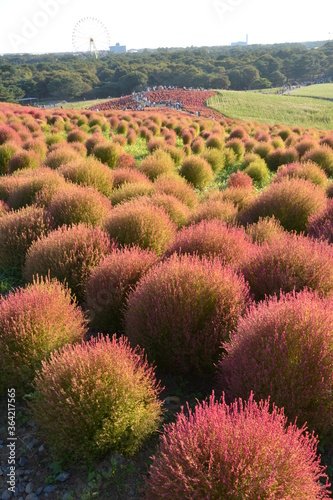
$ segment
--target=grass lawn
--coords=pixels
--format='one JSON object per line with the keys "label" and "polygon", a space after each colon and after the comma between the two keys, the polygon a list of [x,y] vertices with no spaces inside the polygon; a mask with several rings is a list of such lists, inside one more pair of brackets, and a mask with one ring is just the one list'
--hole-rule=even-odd
{"label": "grass lawn", "polygon": [[308,97],[297,97],[283,95],[267,94],[249,91],[219,91],[216,96],[212,97],[207,101],[207,105],[211,108],[216,110],[228,117],[243,120],[251,120],[263,123],[280,123],[292,126],[298,126],[322,129],[333,129],[333,103],[328,100]]}
{"label": "grass lawn", "polygon": [[312,97],[324,99],[333,99],[333,82],[328,84],[320,84],[312,85],[293,90],[289,93],[293,96],[297,96]]}

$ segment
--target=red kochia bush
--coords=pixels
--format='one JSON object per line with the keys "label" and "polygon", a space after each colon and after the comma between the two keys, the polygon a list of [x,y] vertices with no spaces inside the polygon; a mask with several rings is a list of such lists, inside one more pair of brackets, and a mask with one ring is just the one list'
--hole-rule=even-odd
{"label": "red kochia bush", "polygon": [[259,221],[259,217],[273,216],[280,221],[282,226],[287,230],[300,232],[305,231],[309,216],[321,209],[326,205],[327,200],[326,195],[322,188],[315,185],[310,181],[301,179],[288,179],[288,178],[272,184],[264,191],[260,194],[250,206],[245,214],[245,222],[251,223]]}
{"label": "red kochia bush", "polygon": [[68,184],[58,190],[53,196],[48,208],[48,212],[52,218],[54,223],[54,227],[83,223],[94,227],[101,225],[111,210],[111,202],[105,196],[94,189],[89,187],[80,186],[73,184]]}
{"label": "red kochia bush", "polygon": [[0,219],[0,268],[16,268],[20,271],[24,263],[27,250],[33,242],[43,235],[47,234],[51,227],[50,218],[43,208],[33,206],[20,209],[17,211],[11,211],[4,215]]}
{"label": "red kochia bush", "polygon": [[135,286],[139,280],[157,260],[156,254],[148,250],[143,250],[138,247],[125,248],[121,249],[114,249],[91,273],[87,282],[86,293],[86,303],[89,310],[90,322],[93,326],[108,332],[120,332],[122,327],[125,304],[128,294]]}
{"label": "red kochia bush", "polygon": [[245,499],[251,500],[266,499],[301,500],[317,500],[330,498],[328,478],[317,454],[318,439],[307,433],[305,427],[300,429],[294,424],[288,424],[283,409],[279,410],[274,404],[271,412],[269,399],[255,403],[252,393],[248,401],[237,400],[228,406],[223,398],[217,403],[213,393],[209,400],[197,405],[193,412],[189,407],[186,416],[183,410],[177,416],[176,422],[165,426],[158,449],[149,470],[150,475],[146,480],[145,496],[146,500],[201,499],[219,500],[224,499],[236,500]]}
{"label": "red kochia bush", "polygon": [[227,186],[230,188],[245,188],[252,189],[253,185],[253,181],[251,177],[246,173],[239,170],[235,173],[232,173],[229,178]]}
{"label": "red kochia bush", "polygon": [[329,243],[333,244],[333,200],[330,199],[327,204],[327,206],[325,209],[314,214],[309,218],[307,228],[307,232],[309,236],[322,240],[325,240]]}
{"label": "red kochia bush", "polygon": [[25,288],[17,289],[6,297],[0,297],[0,363],[3,368],[0,372],[0,393],[4,391],[5,387],[16,387],[17,393],[24,394],[24,390],[28,389],[33,379],[36,369],[40,368],[42,359],[49,355],[52,351],[70,342],[81,341],[86,331],[86,323],[82,312],[71,299],[70,293],[59,282],[47,280],[38,280]]}
{"label": "red kochia bush", "polygon": [[21,144],[22,142],[21,138],[17,132],[14,129],[7,125],[1,125],[0,128],[0,145],[1,145],[7,142],[12,141],[17,144]]}
{"label": "red kochia bush", "polygon": [[332,356],[333,342],[333,298],[322,299],[312,292],[304,291],[298,294],[292,293],[279,297],[272,297],[252,308],[247,315],[239,320],[237,331],[231,337],[230,342],[223,345],[226,353],[221,360],[218,367],[218,379],[222,389],[226,389],[228,396],[232,399],[236,394],[245,399],[253,389],[256,398],[266,398],[269,394],[274,402],[283,408],[290,419],[298,418],[300,426],[306,421],[310,429],[325,436],[332,431],[333,421],[332,393],[333,387],[333,360]]}
{"label": "red kochia bush", "polygon": [[176,232],[176,227],[164,210],[163,208],[154,205],[147,200],[138,198],[125,203],[125,202],[115,207],[107,218],[104,224],[105,229],[112,239],[116,239],[120,245],[137,245],[144,249],[148,248],[154,251],[159,255],[163,253],[174,237]]}
{"label": "red kochia bush", "polygon": [[203,220],[197,224],[192,225],[179,231],[174,241],[167,251],[167,255],[172,255],[173,253],[182,254],[197,254],[201,257],[206,256],[214,257],[218,256],[223,262],[237,266],[244,254],[246,255],[252,247],[252,245],[243,228],[229,227],[222,221],[214,219],[209,221]]}
{"label": "red kochia bush", "polygon": [[82,301],[86,280],[90,273],[93,267],[97,266],[102,259],[110,252],[111,245],[109,237],[101,229],[89,227],[83,224],[70,227],[63,226],[36,241],[29,249],[26,259],[24,273],[26,280],[31,282],[34,275],[46,276],[49,272],[52,277],[56,277],[61,283],[65,280],[78,299]]}
{"label": "red kochia bush", "polygon": [[129,297],[125,319],[125,330],[132,345],[140,344],[145,350],[149,359],[156,361],[158,368],[175,373],[189,373],[193,372],[203,374],[212,372],[220,351],[220,343],[227,338],[231,330],[235,328],[239,315],[244,313],[249,299],[247,286],[242,278],[238,277],[230,267],[224,267],[217,258],[213,261],[188,255],[182,256],[173,255],[170,259],[154,266],[140,281]]}
{"label": "red kochia bush", "polygon": [[269,243],[264,243],[260,246],[254,247],[252,252],[244,253],[244,258],[241,268],[246,280],[249,282],[251,291],[254,295],[256,300],[262,300],[267,295],[279,294],[281,290],[288,293],[295,288],[297,292],[305,288],[310,288],[319,292],[323,295],[333,295],[333,247],[324,242],[315,241],[303,236],[297,236],[293,234],[284,233],[274,239]]}
{"label": "red kochia bush", "polygon": [[137,348],[131,349],[127,341],[122,336],[118,341],[115,336],[111,339],[99,337],[81,345],[69,345],[55,352],[43,365],[35,380],[36,397],[31,404],[33,418],[40,427],[43,438],[50,446],[54,458],[66,463],[90,464],[109,453],[120,453],[131,455],[137,451],[143,443],[158,427],[161,420],[161,401],[157,398],[161,390],[160,385],[156,380],[153,367],[149,366],[141,351]]}

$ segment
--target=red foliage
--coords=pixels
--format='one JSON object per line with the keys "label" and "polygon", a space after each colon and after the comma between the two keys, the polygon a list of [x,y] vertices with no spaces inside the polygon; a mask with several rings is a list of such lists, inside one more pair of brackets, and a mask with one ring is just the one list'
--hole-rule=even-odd
{"label": "red foliage", "polygon": [[261,300],[270,295],[280,294],[280,291],[289,292],[293,290],[299,291],[305,288],[313,289],[324,295],[333,295],[333,247],[324,242],[319,242],[303,236],[298,236],[293,234],[283,233],[269,243],[264,243],[260,246],[253,247],[253,251],[245,254],[241,268],[244,275],[256,300]]}
{"label": "red foliage", "polygon": [[239,170],[236,172],[231,174],[228,180],[227,184],[228,188],[245,188],[252,189],[253,185],[253,181],[251,177],[246,173]]}
{"label": "red foliage", "polygon": [[173,243],[168,249],[166,253],[168,257],[174,253],[181,254],[185,254],[214,257],[218,257],[223,262],[237,266],[244,254],[246,255],[252,247],[252,245],[243,228],[229,227],[221,220],[211,219],[213,220],[203,220],[197,224],[192,225],[179,231]]}
{"label": "red foliage", "polygon": [[171,500],[180,498],[184,500],[203,499],[257,500],[265,498],[291,500],[317,500],[330,498],[328,478],[317,454],[318,439],[307,433],[305,427],[300,429],[294,424],[287,425],[287,416],[273,404],[272,411],[269,399],[256,404],[252,393],[248,401],[237,400],[228,406],[223,398],[217,403],[213,393],[209,400],[197,405],[193,412],[188,406],[186,415],[183,410],[177,416],[176,422],[165,426],[156,455],[153,459],[144,491],[146,500]]}
{"label": "red foliage", "polygon": [[305,291],[298,294],[292,293],[279,297],[272,297],[260,303],[239,320],[238,327],[228,343],[223,344],[225,351],[218,368],[220,385],[230,398],[238,396],[245,398],[253,391],[260,398],[271,397],[274,402],[284,409],[289,418],[293,420],[297,417],[300,426],[307,422],[310,429],[324,435],[331,432],[333,423],[333,410],[331,402],[331,394],[333,386],[333,359],[331,354],[333,347],[333,298],[323,299],[311,292]]}
{"label": "red foliage", "polygon": [[219,259],[211,260],[187,255],[179,256],[173,255],[170,259],[154,266],[140,281],[129,297],[127,311],[125,315],[126,332],[132,345],[140,344],[145,350],[149,359],[155,360],[158,368],[176,373],[195,373],[200,374],[211,373],[219,355],[221,342],[227,338],[230,331],[235,328],[240,314],[244,313],[249,301],[248,288],[244,280],[229,267],[223,266]]}
{"label": "red foliage", "polygon": [[333,199],[330,199],[327,204],[327,207],[320,211],[315,213],[308,218],[307,232],[309,236],[321,240],[325,240],[329,243],[333,244]]}
{"label": "red foliage", "polygon": [[120,333],[123,325],[123,317],[127,298],[130,291],[134,289],[137,283],[140,279],[150,268],[157,260],[156,254],[148,250],[143,250],[138,247],[125,248],[121,249],[114,249],[91,273],[88,280],[86,290],[86,302],[89,313],[90,323],[99,329],[106,332],[115,332]]}

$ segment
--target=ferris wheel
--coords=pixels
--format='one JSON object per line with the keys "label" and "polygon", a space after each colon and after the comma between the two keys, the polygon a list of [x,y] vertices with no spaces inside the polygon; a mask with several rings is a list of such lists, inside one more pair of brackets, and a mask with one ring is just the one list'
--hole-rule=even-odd
{"label": "ferris wheel", "polygon": [[75,52],[86,52],[93,56],[98,57],[99,52],[104,51],[108,51],[110,46],[110,36],[107,28],[99,19],[92,17],[85,17],[78,21],[73,30],[72,37],[72,41]]}

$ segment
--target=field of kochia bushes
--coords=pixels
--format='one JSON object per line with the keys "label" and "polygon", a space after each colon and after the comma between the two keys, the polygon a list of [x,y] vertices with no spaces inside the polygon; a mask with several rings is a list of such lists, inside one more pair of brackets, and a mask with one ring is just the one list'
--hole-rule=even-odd
{"label": "field of kochia bushes", "polygon": [[[110,453],[134,455],[154,432],[163,430],[141,494],[148,499],[259,499],[310,500],[331,498],[329,476],[318,454],[318,439],[326,451],[333,448],[333,132],[199,117],[169,110],[138,111],[42,110],[0,103],[0,260],[1,282],[0,315],[0,394],[4,398],[8,387],[15,387],[19,398],[30,393],[30,411],[54,459],[68,465],[74,462],[84,466]],[[157,374],[212,377],[211,398],[179,412],[175,421],[163,426],[164,411],[161,387]]]}

